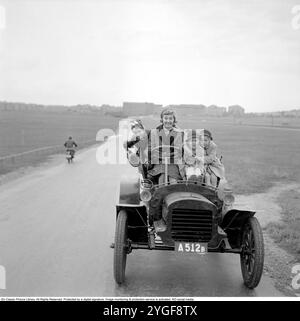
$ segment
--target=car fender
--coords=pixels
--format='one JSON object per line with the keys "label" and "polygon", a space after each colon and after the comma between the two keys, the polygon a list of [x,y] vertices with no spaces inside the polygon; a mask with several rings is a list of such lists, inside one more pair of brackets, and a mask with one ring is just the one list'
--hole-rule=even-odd
{"label": "car fender", "polygon": [[140,205],[140,176],[141,175],[138,174],[134,175],[122,175],[120,182],[119,197],[119,204],[126,205],[126,204],[131,205]]}
{"label": "car fender", "polygon": [[247,219],[255,215],[254,211],[231,209],[224,216],[221,224],[220,225],[225,232],[227,229],[231,229],[238,228],[242,227]]}
{"label": "car fender", "polygon": [[137,175],[125,176],[121,176],[119,195],[119,202],[116,206],[116,220],[118,215],[121,210],[125,210],[128,215],[128,238],[133,242],[138,242],[147,243],[148,241],[147,210],[145,204],[140,199],[140,176],[138,173]]}
{"label": "car fender", "polygon": [[121,177],[119,191],[119,198],[117,206],[117,208],[143,206],[143,205],[140,200],[140,176],[138,172],[136,175],[124,175]]}

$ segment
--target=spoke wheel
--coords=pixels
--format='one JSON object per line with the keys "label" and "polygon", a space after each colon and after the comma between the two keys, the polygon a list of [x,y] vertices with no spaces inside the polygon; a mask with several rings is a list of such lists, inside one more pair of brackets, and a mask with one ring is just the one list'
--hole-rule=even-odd
{"label": "spoke wheel", "polygon": [[264,262],[264,244],[262,231],[259,223],[255,217],[251,217],[246,222],[242,231],[242,251],[240,257],[242,276],[243,274],[244,283],[248,288],[252,289],[256,287],[259,283],[262,275]]}
{"label": "spoke wheel", "polygon": [[114,256],[114,276],[115,280],[118,284],[122,284],[125,280],[125,275],[126,263],[128,248],[127,225],[127,213],[123,210],[121,210],[118,215],[116,223],[115,237]]}

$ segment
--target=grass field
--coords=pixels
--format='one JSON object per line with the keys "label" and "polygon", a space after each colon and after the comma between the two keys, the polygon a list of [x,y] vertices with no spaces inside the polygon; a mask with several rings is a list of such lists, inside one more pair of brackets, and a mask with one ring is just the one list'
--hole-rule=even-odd
{"label": "grass field", "polygon": [[284,248],[288,251],[292,253],[296,254],[297,260],[300,260],[300,193],[292,190],[293,191],[287,191],[283,193],[279,196],[278,201],[282,209],[282,220],[279,222],[275,222],[269,223],[267,227],[267,231],[280,246]]}
{"label": "grass field", "polygon": [[[292,128],[300,128],[300,117],[277,117],[255,116],[251,116],[247,115],[249,116],[239,117],[228,116],[220,118],[209,116],[203,116],[202,118],[209,122],[222,122],[222,124],[231,125],[256,126],[261,127],[270,127],[287,128],[285,129]],[[186,117],[190,118],[194,118],[196,116],[188,115],[183,115],[178,118],[184,119]]]}
{"label": "grass field", "polygon": [[62,145],[70,134],[78,142],[95,139],[97,131],[102,128],[115,128],[118,122],[117,118],[95,114],[63,113],[30,112],[22,111],[0,111],[0,157],[35,149],[40,147],[56,145]]}
{"label": "grass field", "polygon": [[279,127],[282,128],[300,128],[300,118],[298,117],[290,118],[292,117],[271,117],[259,116],[251,117],[247,116],[249,117],[238,118],[230,117],[226,117],[228,118],[227,122],[233,124],[247,125],[256,126]]}
{"label": "grass field", "polygon": [[21,157],[16,157],[7,161],[0,161],[0,175],[14,170],[20,167],[33,166],[47,159],[47,157],[55,152],[62,152],[64,143],[70,135],[72,136],[78,144],[80,149],[96,142],[96,135],[99,130],[103,128],[107,128],[116,129],[119,119],[111,116],[104,116],[100,114],[76,113],[65,112],[63,113],[54,113],[23,111],[0,111],[0,158],[6,156],[17,154],[49,146],[61,146],[61,149],[51,149],[39,152],[31,153]]}

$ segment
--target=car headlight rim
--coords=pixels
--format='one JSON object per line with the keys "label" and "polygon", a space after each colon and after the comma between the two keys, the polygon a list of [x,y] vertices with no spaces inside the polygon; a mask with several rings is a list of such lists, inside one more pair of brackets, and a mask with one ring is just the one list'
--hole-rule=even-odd
{"label": "car headlight rim", "polygon": [[141,189],[140,195],[140,199],[145,202],[149,202],[151,200],[152,196],[151,191],[148,189],[143,189],[142,191]]}
{"label": "car headlight rim", "polygon": [[235,199],[234,195],[232,194],[228,194],[224,196],[224,200],[223,200],[226,205],[232,205],[234,203]]}

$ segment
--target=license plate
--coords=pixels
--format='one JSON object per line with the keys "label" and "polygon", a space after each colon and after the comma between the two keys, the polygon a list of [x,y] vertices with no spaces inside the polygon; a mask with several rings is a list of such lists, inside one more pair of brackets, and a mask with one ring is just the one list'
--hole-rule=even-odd
{"label": "license plate", "polygon": [[207,243],[181,242],[175,242],[175,251],[183,253],[187,253],[202,254],[206,254],[207,252]]}

